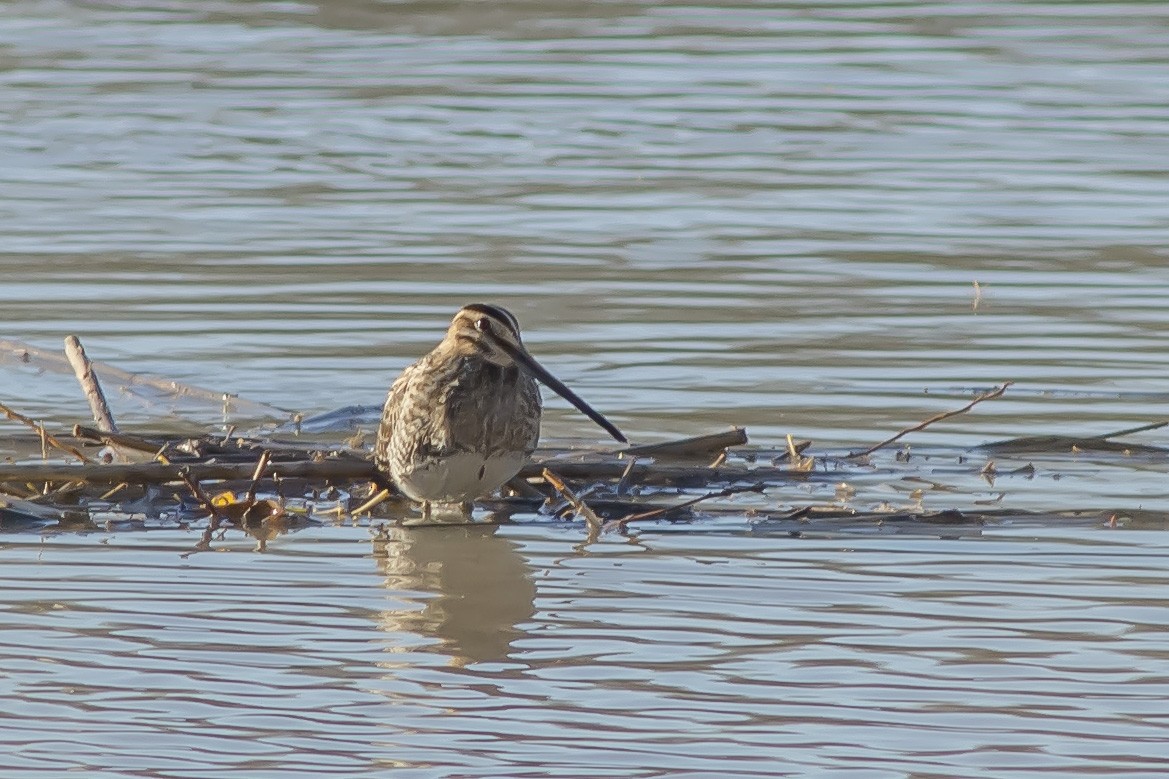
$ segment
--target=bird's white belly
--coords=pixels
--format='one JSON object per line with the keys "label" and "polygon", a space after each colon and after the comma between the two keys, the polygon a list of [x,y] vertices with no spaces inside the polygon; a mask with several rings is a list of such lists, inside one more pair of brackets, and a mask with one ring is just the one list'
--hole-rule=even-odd
{"label": "bird's white belly", "polygon": [[480,454],[468,453],[458,453],[448,457],[433,459],[407,472],[396,475],[395,482],[402,492],[415,501],[441,503],[456,503],[473,500],[493,491],[518,473],[526,458],[523,453],[494,455],[488,458]]}

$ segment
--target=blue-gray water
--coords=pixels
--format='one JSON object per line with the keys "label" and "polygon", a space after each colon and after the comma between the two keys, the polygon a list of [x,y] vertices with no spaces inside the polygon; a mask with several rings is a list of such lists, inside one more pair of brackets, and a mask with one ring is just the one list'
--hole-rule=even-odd
{"label": "blue-gray water", "polygon": [[[1169,327],[1169,6],[1159,3],[686,3],[80,2],[16,0],[0,8],[0,335],[51,350],[77,332],[94,358],[311,414],[350,404],[376,404],[399,369],[433,344],[458,304],[491,299],[515,311],[533,351],[572,387],[641,441],[746,425],[756,442],[779,446],[787,433],[827,447],[871,443],[1002,381],[1016,381],[1007,396],[908,439],[913,446],[962,446],[1019,435],[1095,435],[1160,419],[1169,399],[1164,334]],[[750,521],[656,529],[585,545],[582,527],[531,518],[498,528],[400,530],[375,546],[366,527],[330,526],[279,537],[260,555],[240,536],[184,561],[196,534],[178,530],[0,538],[0,735],[6,776],[283,777],[787,776],[920,779],[940,777],[1161,776],[1169,759],[1166,529],[1137,523],[995,524],[960,539],[875,533],[801,538],[750,531]],[[1161,509],[1169,464],[1120,456],[1068,456],[975,492],[976,477],[923,473],[928,508],[982,500],[1003,508]],[[0,361],[0,401],[62,425],[87,416],[73,378]],[[547,439],[593,439],[598,432],[561,402],[549,401]],[[115,410],[126,426],[176,422],[113,388]],[[861,492],[866,505],[903,502],[921,482]],[[797,505],[810,495],[797,485],[766,496],[772,506]],[[191,406],[183,418],[213,425],[217,410]],[[1135,440],[1166,445],[1163,430]]]}

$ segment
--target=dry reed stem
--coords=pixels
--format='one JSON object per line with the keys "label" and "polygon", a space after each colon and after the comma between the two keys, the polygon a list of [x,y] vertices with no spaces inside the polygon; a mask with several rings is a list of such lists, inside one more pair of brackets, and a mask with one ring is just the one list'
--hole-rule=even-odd
{"label": "dry reed stem", "polygon": [[990,391],[979,395],[963,407],[958,409],[938,414],[901,431],[887,439],[865,450],[848,454],[847,458],[852,459],[862,457],[872,453],[900,439],[910,433],[922,430],[934,423],[965,413],[980,403],[1000,397],[1013,382],[1007,381]]}
{"label": "dry reed stem", "polygon": [[629,522],[661,518],[673,512],[690,507],[700,502],[715,498],[727,497],[737,494],[750,492],[763,493],[768,485],[762,483],[756,484],[744,487],[729,487],[721,490],[709,492],[701,496],[670,506],[630,515],[621,519],[610,521],[603,526],[604,531],[615,530],[624,530]]}
{"label": "dry reed stem", "polygon": [[543,478],[573,506],[574,511],[586,520],[591,536],[599,531],[603,524],[601,518],[581,499],[569,488],[562,479],[546,467],[543,471]]}
{"label": "dry reed stem", "polygon": [[72,436],[79,439],[99,442],[111,447],[154,454],[158,452],[159,448],[156,444],[133,435],[120,432],[112,432],[104,431],[75,424],[72,430]]}
{"label": "dry reed stem", "polygon": [[793,471],[806,473],[811,471],[814,466],[815,459],[811,457],[802,457],[802,451],[808,447],[799,448],[790,433],[786,435],[786,441],[789,464]]}
{"label": "dry reed stem", "polygon": [[4,404],[0,404],[0,410],[8,419],[19,422],[31,428],[45,442],[62,452],[78,459],[84,464],[88,464],[92,462],[86,455],[76,448],[62,442],[46,430],[42,424],[12,409]]}
{"label": "dry reed stem", "polygon": [[[619,495],[623,494],[628,491],[630,481],[632,472],[638,461],[638,456],[630,456],[628,464],[624,471],[619,478],[614,491]],[[725,454],[725,449],[723,453]]]}
{"label": "dry reed stem", "polygon": [[389,488],[383,488],[368,500],[356,508],[348,512],[351,516],[358,516],[361,514],[369,512],[374,508],[389,498],[390,494]]}
{"label": "dry reed stem", "polygon": [[265,449],[261,454],[257,462],[252,476],[252,480],[246,493],[244,513],[255,504],[258,486],[271,460],[271,452]]}
{"label": "dry reed stem", "polygon": [[184,560],[199,551],[205,551],[209,549],[213,534],[221,527],[221,522],[231,523],[231,519],[208,497],[197,480],[192,477],[188,469],[180,468],[179,477],[186,485],[195,498],[210,514],[210,522],[201,535],[200,541],[196,543],[193,549],[180,555]]}

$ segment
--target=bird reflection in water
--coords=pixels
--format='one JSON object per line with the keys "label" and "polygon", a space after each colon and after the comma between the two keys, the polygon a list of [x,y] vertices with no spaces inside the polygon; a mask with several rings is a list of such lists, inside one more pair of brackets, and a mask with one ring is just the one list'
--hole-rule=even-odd
{"label": "bird reflection in water", "polygon": [[387,632],[406,631],[439,641],[431,650],[448,655],[453,665],[505,660],[510,654],[512,641],[525,633],[521,625],[535,614],[533,570],[511,540],[497,536],[497,524],[462,524],[413,527],[392,526],[383,529],[374,543],[375,558],[385,577],[385,586],[404,599],[421,605],[421,609],[414,607],[382,611],[378,619]]}

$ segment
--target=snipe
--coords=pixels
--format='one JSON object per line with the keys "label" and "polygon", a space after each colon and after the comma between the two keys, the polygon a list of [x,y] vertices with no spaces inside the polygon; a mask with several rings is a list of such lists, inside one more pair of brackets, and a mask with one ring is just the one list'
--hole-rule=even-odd
{"label": "snipe", "polygon": [[390,389],[383,412],[375,448],[376,463],[402,493],[423,505],[424,516],[429,516],[431,504],[462,504],[465,511],[473,499],[490,493],[516,475],[538,443],[542,404],[537,379],[562,396],[620,442],[628,441],[620,431],[539,364],[524,347],[516,317],[501,307],[474,303],[459,309],[439,346],[403,371]]}

